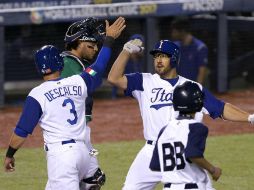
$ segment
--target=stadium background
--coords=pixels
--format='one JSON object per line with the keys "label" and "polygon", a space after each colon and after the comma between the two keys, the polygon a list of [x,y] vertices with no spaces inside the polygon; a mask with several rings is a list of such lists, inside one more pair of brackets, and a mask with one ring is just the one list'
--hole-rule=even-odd
{"label": "stadium background", "polygon": [[[96,16],[102,21],[107,18],[112,21],[117,16],[123,13],[127,20],[127,27],[123,34],[114,45],[111,65],[124,44],[133,33],[140,33],[144,35],[146,40],[146,60],[143,68],[143,72],[153,72],[152,63],[148,52],[156,40],[169,38],[170,30],[170,23],[175,16],[184,15],[190,15],[191,19],[193,34],[204,41],[209,47],[209,74],[205,86],[214,92],[219,98],[232,103],[252,113],[254,112],[253,101],[254,91],[253,87],[254,81],[254,66],[252,62],[254,57],[254,13],[254,2],[246,0],[170,0],[166,1],[112,0],[76,0],[72,1],[68,0],[42,1],[34,0],[12,1],[2,0],[0,6],[0,108],[0,148],[7,148],[8,140],[21,112],[24,99],[28,91],[42,81],[36,71],[33,61],[33,52],[44,44],[53,44],[63,51],[64,47],[63,39],[67,28],[70,23],[88,16]],[[94,110],[94,120],[91,124],[92,129],[92,138],[94,143],[129,141],[142,139],[142,124],[137,104],[134,100],[122,97],[116,100],[110,100],[110,94],[111,86],[105,82],[102,88],[97,91]],[[210,136],[253,133],[254,129],[247,124],[227,122],[205,118],[205,123],[209,125]],[[24,147],[32,148],[37,147],[42,147],[43,143],[40,130],[37,126],[34,134],[29,138]],[[57,11],[61,9],[71,14],[60,17],[64,13],[54,14],[49,11]],[[106,13],[102,15],[98,14],[97,6],[103,8]],[[0,174],[0,178],[7,181],[12,179]],[[91,10],[82,16],[82,6],[85,10]],[[131,6],[136,7],[133,13]],[[73,9],[79,13],[72,13]],[[118,8],[112,9],[113,5]],[[121,7],[129,7],[121,9]]]}
{"label": "stadium background", "polygon": [[224,92],[237,88],[249,87],[254,81],[252,60],[254,56],[254,38],[253,34],[254,28],[253,22],[254,22],[253,12],[254,8],[254,2],[246,0],[200,0],[196,1],[190,0],[154,0],[156,1],[140,0],[77,0],[73,1],[67,0],[41,1],[39,0],[7,1],[5,0],[0,2],[0,42],[2,50],[0,54],[0,70],[1,74],[0,81],[0,107],[3,107],[5,103],[16,98],[21,97],[21,103],[24,98],[24,95],[33,87],[41,82],[40,77],[36,72],[33,60],[34,51],[45,44],[52,44],[57,46],[60,50],[64,49],[63,39],[67,28],[71,22],[90,16],[94,16],[98,18],[103,22],[105,18],[111,20],[120,15],[126,17],[128,26],[121,37],[116,42],[113,49],[114,51],[111,60],[111,65],[120,51],[122,46],[133,33],[140,33],[144,35],[146,40],[146,52],[145,63],[143,66],[143,72],[153,72],[152,60],[148,53],[158,39],[170,39],[170,23],[175,16],[184,15],[188,15],[191,17],[192,29],[194,35],[202,40],[208,45],[209,51],[209,72],[205,86],[213,91]]}

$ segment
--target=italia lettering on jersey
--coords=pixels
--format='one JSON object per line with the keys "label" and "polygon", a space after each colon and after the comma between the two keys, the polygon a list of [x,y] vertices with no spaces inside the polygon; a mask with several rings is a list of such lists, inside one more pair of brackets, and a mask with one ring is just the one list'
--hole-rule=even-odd
{"label": "italia lettering on jersey", "polygon": [[[179,76],[175,78],[165,80],[160,78],[159,74],[141,73],[133,73],[126,75],[128,81],[126,90],[124,95],[134,97],[139,102],[139,106],[143,122],[144,132],[144,136],[146,140],[156,140],[159,132],[162,127],[168,124],[170,120],[175,119],[179,112],[175,112],[172,105],[172,96],[174,88],[178,85],[190,80],[183,77]],[[203,88],[201,84],[197,83],[203,91],[205,95],[204,107],[202,112],[210,115],[210,117],[215,118],[219,117],[222,115],[224,107],[224,103],[216,98],[207,90]]]}
{"label": "italia lettering on jersey", "polygon": [[44,94],[48,101],[50,102],[57,98],[64,96],[80,96],[82,95],[81,86],[65,86],[56,88],[50,90],[45,93]]}
{"label": "italia lettering on jersey", "polygon": [[166,106],[170,106],[173,104],[169,102],[172,102],[173,97],[172,96],[173,94],[169,92],[168,94],[165,89],[161,88],[153,88],[151,91],[151,98],[150,100],[153,105],[149,106],[152,108],[154,108],[158,110],[159,109],[162,107]]}
{"label": "italia lettering on jersey", "polygon": [[206,179],[206,175],[205,170],[192,163],[188,158],[195,157],[203,157],[207,135],[208,135],[208,131],[207,127],[197,121],[184,118],[178,120],[172,120],[160,133],[157,140],[156,147],[154,150],[150,166],[152,170],[158,171],[158,170],[162,172],[162,182],[165,183],[181,184],[188,183],[205,183]]}

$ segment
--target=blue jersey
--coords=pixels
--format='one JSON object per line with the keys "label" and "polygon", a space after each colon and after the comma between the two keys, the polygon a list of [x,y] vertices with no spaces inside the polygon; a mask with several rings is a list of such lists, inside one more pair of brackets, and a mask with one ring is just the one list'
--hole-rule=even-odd
{"label": "blue jersey", "polygon": [[[128,81],[126,90],[125,95],[134,97],[138,101],[143,123],[144,132],[144,136],[146,140],[156,140],[159,132],[162,127],[167,125],[170,121],[178,116],[178,112],[174,111],[172,100],[173,98],[173,91],[176,86],[190,80],[180,76],[176,78],[165,80],[160,78],[158,74],[153,75],[149,73],[134,73],[126,75]],[[204,107],[202,110],[202,112],[210,115],[210,117],[215,118],[220,117],[223,113],[224,107],[224,103],[213,96],[208,90],[204,88],[198,83],[197,83],[204,93],[205,94]]]}
{"label": "blue jersey", "polygon": [[191,44],[187,46],[183,45],[180,41],[176,41],[175,44],[177,44],[180,49],[181,55],[180,61],[178,66],[177,67],[177,73],[182,76],[191,80],[196,81],[198,76],[199,68],[202,66],[206,66],[208,62],[208,49],[206,45],[201,41],[196,38],[193,37],[192,43]]}

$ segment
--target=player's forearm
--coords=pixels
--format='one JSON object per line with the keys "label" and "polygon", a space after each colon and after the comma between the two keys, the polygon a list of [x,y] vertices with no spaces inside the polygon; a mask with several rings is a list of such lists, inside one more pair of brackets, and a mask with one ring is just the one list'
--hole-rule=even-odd
{"label": "player's forearm", "polygon": [[21,137],[17,135],[14,133],[13,133],[11,138],[10,141],[9,146],[10,146],[16,149],[20,148],[23,144],[25,142],[26,138]]}
{"label": "player's forearm", "polygon": [[12,158],[18,149],[22,146],[25,141],[26,138],[21,137],[17,135],[13,132],[13,133],[10,140],[9,147],[6,154],[6,157]]}
{"label": "player's forearm", "polygon": [[108,81],[112,84],[124,89],[128,88],[127,87],[127,80],[125,76],[124,75],[125,68],[128,61],[130,57],[130,53],[128,51],[124,50],[122,50],[118,57],[115,61],[109,73],[108,77]]}
{"label": "player's forearm", "polygon": [[106,69],[108,63],[111,56],[111,47],[114,41],[113,37],[107,36],[104,42],[102,49],[101,49],[99,54],[95,62],[90,67],[94,70],[99,74],[102,76]]}
{"label": "player's forearm", "polygon": [[224,107],[223,116],[224,119],[232,121],[247,122],[248,122],[248,118],[250,114],[249,113],[244,111],[237,107],[229,103],[226,103]]}
{"label": "player's forearm", "polygon": [[222,171],[220,168],[214,166],[204,158],[200,157],[196,157],[198,158],[189,158],[191,161],[200,167],[208,171],[211,175],[213,179],[213,180],[217,181],[220,178]]}
{"label": "player's forearm", "polygon": [[191,161],[200,167],[206,170],[210,173],[213,173],[214,167],[212,164],[205,159],[201,157],[195,157],[197,158],[192,157],[194,158],[189,158]]}

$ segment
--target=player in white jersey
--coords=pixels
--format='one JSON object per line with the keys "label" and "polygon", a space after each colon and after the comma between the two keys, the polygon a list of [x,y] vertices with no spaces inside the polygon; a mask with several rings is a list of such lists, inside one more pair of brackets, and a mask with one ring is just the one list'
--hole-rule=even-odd
{"label": "player in white jersey", "polygon": [[111,55],[111,47],[112,43],[121,33],[125,27],[125,18],[119,17],[111,26],[106,20],[106,37],[102,48],[94,64],[89,67],[79,75],[74,75],[67,78],[60,78],[60,73],[63,68],[63,60],[58,51],[54,46],[50,45],[45,46],[36,52],[35,57],[35,63],[40,74],[43,74],[44,83],[34,88],[27,97],[21,117],[12,135],[4,162],[4,168],[6,172],[11,172],[15,170],[14,165],[14,153],[21,147],[28,135],[32,133],[37,124],[42,128],[47,159],[48,179],[46,190],[76,190],[80,189],[79,185],[81,180],[90,177],[90,182],[99,185],[95,189],[100,189],[101,181],[104,176],[101,172],[95,173],[93,177],[89,176],[90,171],[91,156],[88,148],[85,143],[86,131],[85,106],[85,101],[89,93],[91,93],[101,84],[103,75]]}
{"label": "player in white jersey", "polygon": [[[126,190],[154,189],[157,183],[161,180],[161,176],[160,172],[154,172],[149,169],[149,166],[155,142],[159,132],[163,126],[167,125],[171,119],[174,119],[177,114],[172,107],[172,97],[173,91],[176,86],[190,80],[175,74],[174,72],[172,75],[171,69],[176,67],[180,58],[179,48],[172,42],[168,40],[162,40],[155,44],[154,49],[150,52],[153,56],[154,60],[154,66],[156,74],[146,73],[135,73],[124,75],[124,70],[131,53],[137,49],[141,49],[140,44],[142,43],[137,40],[131,40],[125,44],[122,51],[114,63],[108,76],[108,81],[112,84],[126,91],[124,95],[133,97],[138,101],[142,119],[143,121],[143,130],[146,143],[142,149],[139,152],[132,164],[127,175],[123,189]],[[204,106],[202,111],[208,114],[213,118],[223,117],[225,120],[249,122],[254,123],[254,114],[250,115],[250,114],[230,104],[217,99],[206,89],[199,85],[205,95]]]}
{"label": "player in white jersey", "polygon": [[179,85],[174,89],[173,96],[173,104],[174,110],[179,111],[179,115],[175,120],[171,120],[168,125],[162,128],[158,136],[150,166],[153,171],[162,171],[162,177],[161,181],[164,183],[164,190],[180,190],[189,189],[206,190],[207,177],[205,169],[212,175],[213,179],[217,181],[221,174],[221,169],[212,165],[211,163],[204,158],[204,155],[206,140],[208,133],[208,128],[204,125],[195,119],[195,113],[201,111],[203,105],[204,97],[203,93],[197,84],[190,81],[187,81],[181,85]]}

